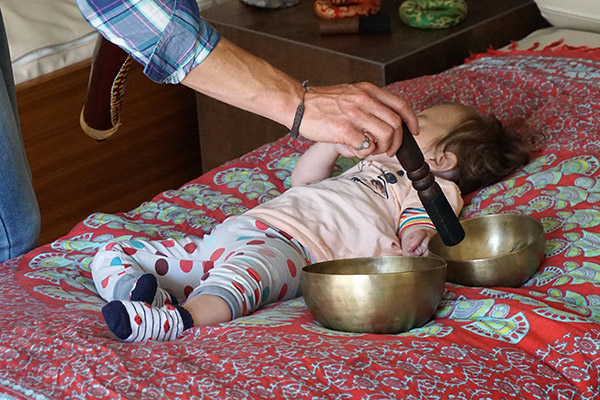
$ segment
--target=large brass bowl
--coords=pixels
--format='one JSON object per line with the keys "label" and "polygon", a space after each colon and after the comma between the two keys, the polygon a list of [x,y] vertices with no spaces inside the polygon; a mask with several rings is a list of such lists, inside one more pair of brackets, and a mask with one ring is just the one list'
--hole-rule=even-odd
{"label": "large brass bowl", "polygon": [[446,271],[446,263],[442,260],[431,257],[416,257],[386,256],[382,257],[345,259],[317,263],[304,267],[301,279],[301,288],[306,305],[317,321],[327,328],[341,331],[371,333],[397,333],[421,326],[429,320],[439,304],[444,291]]}
{"label": "large brass bowl", "polygon": [[465,231],[465,239],[457,245],[449,247],[445,245],[437,233],[429,242],[430,256],[439,256],[447,262],[447,281],[468,286],[503,287],[519,287],[534,274],[545,256],[545,240],[543,226],[538,220],[528,216],[509,214],[495,214],[464,220],[461,223]]}

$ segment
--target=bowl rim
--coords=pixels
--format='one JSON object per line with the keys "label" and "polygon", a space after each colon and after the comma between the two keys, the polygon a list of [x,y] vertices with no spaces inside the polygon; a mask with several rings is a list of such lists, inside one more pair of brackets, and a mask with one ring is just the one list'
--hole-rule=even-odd
{"label": "bowl rim", "polygon": [[[545,231],[542,222],[536,218],[524,214],[502,213],[492,214],[482,215],[462,220],[461,223],[480,219],[484,219],[510,216],[519,217],[533,221],[540,229],[539,235],[525,246],[509,252],[489,257],[482,258],[460,259],[448,257],[443,257],[432,251],[428,243],[428,248],[429,254],[433,257],[437,257],[441,259],[456,263],[466,264],[469,263],[478,263],[486,262],[513,255],[526,250],[526,248],[534,244],[542,237],[545,244]],[[440,236],[437,232],[433,237]]]}
{"label": "bowl rim", "polygon": [[[311,274],[323,276],[389,276],[406,274],[447,268],[447,263],[445,259],[437,256],[393,256],[388,256],[358,257],[340,259],[336,259],[317,262],[304,266],[302,269],[303,274]],[[401,258],[422,259],[430,259],[433,261],[439,262],[441,264],[417,270],[398,271],[392,272],[370,273],[336,273],[312,271],[308,270],[316,265],[327,263],[349,261],[354,261],[366,259],[371,261],[383,258]]]}

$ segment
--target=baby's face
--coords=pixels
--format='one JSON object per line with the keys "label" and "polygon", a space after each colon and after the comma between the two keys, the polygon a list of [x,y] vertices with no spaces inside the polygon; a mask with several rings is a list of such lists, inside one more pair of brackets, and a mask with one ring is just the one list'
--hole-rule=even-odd
{"label": "baby's face", "polygon": [[445,105],[439,105],[428,108],[417,114],[418,124],[419,122],[420,134],[414,138],[427,159],[427,154],[436,150],[433,146],[438,140],[448,135],[450,131],[458,125],[465,114],[465,110],[464,106],[456,104],[449,104]]}

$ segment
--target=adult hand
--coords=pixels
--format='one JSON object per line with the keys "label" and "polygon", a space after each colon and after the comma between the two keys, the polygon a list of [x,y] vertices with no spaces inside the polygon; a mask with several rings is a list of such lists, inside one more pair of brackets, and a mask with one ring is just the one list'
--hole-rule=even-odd
{"label": "adult hand", "polygon": [[[300,128],[300,134],[309,139],[317,141],[340,143],[346,145],[352,153],[362,158],[370,154],[385,153],[392,158],[401,145],[402,137],[402,121],[405,121],[410,131],[414,134],[418,134],[418,124],[415,114],[404,100],[370,83],[363,82],[354,84],[346,84],[324,87],[312,87],[305,94],[305,109]],[[369,147],[363,150],[355,150],[361,147],[367,136],[369,140]]]}

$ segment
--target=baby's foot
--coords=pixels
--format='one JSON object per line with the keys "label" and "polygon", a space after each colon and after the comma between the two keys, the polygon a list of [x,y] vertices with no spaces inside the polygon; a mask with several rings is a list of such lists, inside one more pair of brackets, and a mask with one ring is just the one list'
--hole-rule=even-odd
{"label": "baby's foot", "polygon": [[156,277],[152,274],[144,274],[137,279],[130,294],[129,301],[141,301],[158,308],[162,307],[169,304],[178,304],[177,300],[173,297],[165,290],[159,287]]}
{"label": "baby's foot", "polygon": [[155,308],[144,302],[136,301],[126,301],[114,300],[103,307],[102,312],[105,320],[109,328],[119,339],[129,342],[138,342],[150,339],[165,341],[175,340],[184,331],[193,326],[193,320],[189,312],[184,307],[167,305],[161,308]]}

